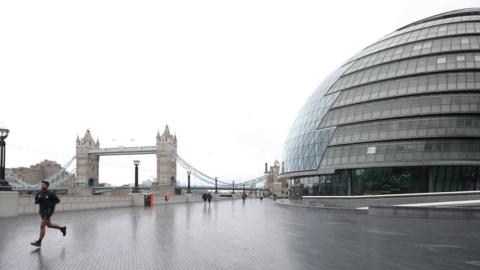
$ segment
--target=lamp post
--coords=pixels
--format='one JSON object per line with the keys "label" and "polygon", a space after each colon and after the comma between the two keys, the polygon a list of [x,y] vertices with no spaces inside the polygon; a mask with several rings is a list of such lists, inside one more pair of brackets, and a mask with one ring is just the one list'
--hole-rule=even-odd
{"label": "lamp post", "polygon": [[187,171],[188,179],[187,194],[190,194],[191,192],[190,183],[190,179],[191,171],[189,170]]}
{"label": "lamp post", "polygon": [[8,136],[9,132],[9,130],[4,128],[0,128],[0,191],[11,191],[13,187],[9,185],[8,181],[5,180],[5,149],[6,143],[5,145],[5,140]]}
{"label": "lamp post", "polygon": [[218,194],[218,190],[217,185],[218,177],[215,177],[215,194]]}
{"label": "lamp post", "polygon": [[138,186],[138,166],[140,163],[140,161],[138,160],[134,160],[135,170],[135,186],[132,192],[133,193],[140,193],[140,190]]}

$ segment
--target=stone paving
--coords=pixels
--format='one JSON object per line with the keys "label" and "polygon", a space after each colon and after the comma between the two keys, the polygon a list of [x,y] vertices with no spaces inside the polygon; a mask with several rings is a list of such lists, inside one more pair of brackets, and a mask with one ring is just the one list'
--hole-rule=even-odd
{"label": "stone paving", "polygon": [[123,208],[56,213],[51,220],[68,226],[68,232],[65,238],[56,230],[48,229],[41,250],[29,245],[38,237],[39,215],[31,215],[9,218],[0,218],[0,270],[17,269],[327,269],[480,269],[480,221],[467,221],[379,217],[342,213],[326,213],[321,211],[277,206],[270,200],[249,199],[243,204],[241,200],[215,202],[209,207],[202,203],[165,205],[149,208]]}

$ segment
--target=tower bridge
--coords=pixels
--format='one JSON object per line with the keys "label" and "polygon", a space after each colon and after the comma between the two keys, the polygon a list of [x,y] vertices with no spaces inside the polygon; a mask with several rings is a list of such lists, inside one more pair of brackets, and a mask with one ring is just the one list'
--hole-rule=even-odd
{"label": "tower bridge", "polygon": [[157,131],[156,142],[156,146],[121,147],[109,148],[100,148],[100,143],[98,139],[94,142],[89,129],[81,139],[77,137],[76,150],[76,185],[98,186],[99,176],[99,160],[101,156],[136,155],[156,155],[157,163],[157,174],[156,181],[152,183],[152,187],[169,187],[174,186],[177,179],[177,162],[186,170],[201,181],[219,189],[231,189],[254,186],[258,183],[263,182],[271,175],[268,171],[262,176],[253,179],[235,183],[232,181],[221,181],[202,172],[193,166],[178,155],[177,150],[178,141],[176,135],[171,135],[168,124],[161,135]]}
{"label": "tower bridge", "polygon": [[97,186],[99,182],[99,162],[100,156],[129,155],[137,155],[152,154],[156,155],[157,163],[157,176],[154,185],[163,186],[170,186],[175,182],[177,177],[176,162],[171,156],[177,152],[177,136],[171,134],[167,124],[162,135],[157,131],[156,146],[123,147],[111,148],[100,148],[100,143],[98,139],[94,142],[89,129],[82,138],[77,137],[76,144],[76,185],[80,185]]}
{"label": "tower bridge", "polygon": [[[193,166],[181,157],[177,152],[177,148],[178,142],[175,134],[171,135],[168,124],[161,135],[158,131],[157,133],[155,146],[144,146],[101,148],[99,138],[95,141],[92,136],[90,130],[87,129],[82,139],[77,136],[76,143],[76,154],[63,166],[61,170],[47,179],[51,184],[52,188],[63,189],[67,189],[73,186],[84,186],[95,187],[95,192],[100,193],[110,188],[105,188],[99,187],[99,169],[101,156],[140,155],[156,155],[156,181],[152,183],[152,187],[156,189],[170,189],[174,187],[184,188],[176,185],[177,175],[177,163],[197,179],[203,182],[203,186],[195,187],[188,187],[188,190],[193,189],[238,190],[247,188],[253,190],[258,190],[255,185],[273,177],[276,178],[276,174],[272,171],[265,171],[264,175],[253,179],[241,181],[231,181],[219,180],[218,178],[209,176]],[[10,179],[9,182],[16,190],[30,191],[39,188],[35,185],[30,185],[18,179]]]}

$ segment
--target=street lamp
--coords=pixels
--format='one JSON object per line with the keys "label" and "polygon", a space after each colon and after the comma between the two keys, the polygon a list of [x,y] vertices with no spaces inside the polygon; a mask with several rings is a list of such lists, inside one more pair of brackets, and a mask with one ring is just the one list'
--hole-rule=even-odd
{"label": "street lamp", "polygon": [[140,190],[138,186],[138,166],[140,163],[140,161],[138,160],[134,160],[135,170],[135,186],[132,192],[133,193],[140,193]]}
{"label": "street lamp", "polygon": [[4,128],[0,128],[0,191],[11,191],[13,187],[9,185],[8,181],[5,180],[5,147],[6,145],[4,140],[8,137],[9,131],[9,130]]}
{"label": "street lamp", "polygon": [[190,179],[191,171],[189,170],[187,171],[188,179],[187,194],[190,194],[191,193],[190,184]]}

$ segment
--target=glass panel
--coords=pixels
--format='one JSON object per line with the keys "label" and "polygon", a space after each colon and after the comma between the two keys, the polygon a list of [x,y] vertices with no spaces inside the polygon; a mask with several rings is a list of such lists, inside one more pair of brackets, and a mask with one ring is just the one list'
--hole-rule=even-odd
{"label": "glass panel", "polygon": [[446,165],[442,166],[419,166],[363,168],[338,170],[333,175],[321,175],[297,178],[289,182],[304,185],[304,195],[350,195],[359,195],[394,194],[405,193],[441,192],[458,191],[466,191],[475,190],[475,183],[477,183],[480,177],[479,172],[480,166],[470,166],[463,165],[459,166]]}
{"label": "glass panel", "polygon": [[[320,165],[324,168],[336,168],[340,166],[349,166],[362,167],[366,165],[372,165],[377,166],[382,163],[416,163],[421,162],[424,164],[441,162],[454,160],[469,161],[476,161],[480,160],[480,140],[461,140],[455,139],[447,140],[443,139],[433,140],[426,140],[396,141],[389,142],[363,143],[356,144],[332,146],[328,147]],[[367,148],[376,146],[376,153],[372,154],[367,154]],[[392,161],[384,153],[392,151],[393,146]],[[343,156],[347,158],[342,161]]]}
{"label": "glass panel", "polygon": [[[352,65],[344,74],[348,74],[377,65],[398,60],[400,60],[414,56],[422,56],[439,53],[464,50],[467,51],[478,48],[480,36],[468,36],[462,37],[456,36],[454,37],[446,37],[430,40],[423,40],[415,43],[411,43],[380,51],[358,59]],[[442,46],[431,46],[435,43]]]}
{"label": "glass panel", "polygon": [[[460,116],[450,116],[442,117],[437,116],[433,117],[420,117],[404,119],[388,120],[379,121],[341,126],[337,128],[334,135],[331,140],[329,146],[382,140],[397,140],[424,137],[432,138],[433,137],[480,137],[480,118],[476,117]],[[425,144],[425,151],[432,150],[432,144]],[[378,135],[386,131],[387,136],[380,138]]]}
{"label": "glass panel", "polygon": [[424,29],[408,28],[402,31],[397,31],[387,36],[374,44],[367,47],[347,62],[353,61],[379,51],[394,47],[400,44],[407,43],[439,37],[449,36],[467,33],[462,29],[469,29],[468,33],[476,33],[480,32],[475,22],[457,22],[438,26],[430,26]]}
{"label": "glass panel", "polygon": [[[480,54],[472,53],[458,53],[439,56],[425,56],[407,60],[403,60],[372,67],[352,73],[347,74],[336,81],[329,91],[330,94],[346,89],[386,79],[393,79],[401,76],[410,75],[427,72],[435,72],[459,69],[463,69],[466,67],[480,67],[479,60],[480,62]],[[465,60],[458,64],[456,60],[457,56]]]}
{"label": "glass panel", "polygon": [[397,79],[352,88],[348,90],[342,90],[332,107],[333,108],[349,105],[357,103],[393,97],[426,93],[434,93],[446,91],[473,91],[477,92],[480,87],[480,73],[474,72],[457,72],[459,73],[438,74],[434,74]]}
{"label": "glass panel", "polygon": [[[411,116],[437,114],[448,114],[453,113],[474,114],[478,113],[478,104],[480,104],[480,95],[476,94],[462,94],[431,95],[426,95],[414,97],[405,97],[372,102],[333,109],[329,111],[321,122],[318,128],[323,129],[336,126],[363,121]],[[346,116],[355,115],[355,120]]]}

